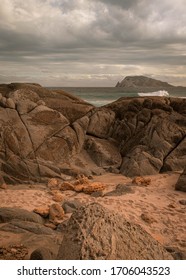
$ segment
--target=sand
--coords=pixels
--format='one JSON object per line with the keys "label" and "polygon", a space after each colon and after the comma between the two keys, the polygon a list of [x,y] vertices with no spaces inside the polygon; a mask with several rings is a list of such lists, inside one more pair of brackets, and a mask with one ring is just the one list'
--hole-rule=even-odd
{"label": "sand", "polygon": [[[105,193],[109,192],[115,189],[116,185],[120,183],[126,184],[130,184],[135,193],[128,193],[118,196],[112,196],[94,197],[90,195],[82,193],[77,193],[73,191],[63,191],[62,193],[65,200],[77,200],[83,203],[97,202],[110,209],[122,215],[127,219],[141,225],[145,230],[149,233],[164,246],[179,248],[178,249],[186,252],[186,205],[182,205],[179,201],[182,200],[186,200],[186,193],[177,191],[175,191],[175,184],[179,177],[179,173],[160,174],[151,176],[144,177],[150,179],[150,184],[146,186],[142,185],[140,186],[133,184],[131,179],[118,174],[108,173],[100,176],[94,176],[92,182],[100,182],[106,185]],[[12,186],[10,184],[6,190],[0,189],[0,207],[17,207],[32,211],[36,208],[42,206],[51,205],[54,201],[50,191],[46,185],[34,184],[32,185],[20,185]],[[4,232],[0,237],[0,246],[9,244],[12,241],[13,235],[15,240],[21,242],[21,237],[11,233]],[[63,202],[59,202],[60,206]]]}

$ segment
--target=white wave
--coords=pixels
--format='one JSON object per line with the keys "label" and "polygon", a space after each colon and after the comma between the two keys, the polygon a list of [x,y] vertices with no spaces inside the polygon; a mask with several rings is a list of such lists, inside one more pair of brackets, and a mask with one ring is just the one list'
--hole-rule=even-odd
{"label": "white wave", "polygon": [[139,96],[167,96],[168,98],[169,94],[167,91],[163,90],[160,90],[155,92],[142,93],[138,93]]}
{"label": "white wave", "polygon": [[84,100],[91,104],[97,107],[103,106],[113,102],[116,100],[112,99],[96,99],[98,100],[92,99],[86,99]]}

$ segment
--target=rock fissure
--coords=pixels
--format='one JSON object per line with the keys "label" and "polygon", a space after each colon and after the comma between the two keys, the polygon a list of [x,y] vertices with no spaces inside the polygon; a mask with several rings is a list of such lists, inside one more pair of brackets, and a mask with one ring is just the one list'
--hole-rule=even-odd
{"label": "rock fissure", "polygon": [[[56,136],[56,134],[60,133],[62,131],[67,127],[69,126],[67,124],[66,126],[61,129],[60,129],[57,131],[56,131],[52,134],[44,139],[42,143],[41,143],[35,150],[33,146],[33,149],[34,153],[38,153],[37,152],[42,146],[43,145],[49,140],[53,138],[51,137],[55,137],[62,138],[60,136]],[[29,154],[28,153],[28,158],[30,156],[32,152]]]}
{"label": "rock fissure", "polygon": [[32,154],[33,154],[37,164],[38,168],[38,172],[41,178],[41,174],[40,165],[37,158],[36,154],[34,150],[34,144],[29,130],[27,126],[19,113],[18,112],[19,117],[27,132],[31,143],[32,145]]}
{"label": "rock fissure", "polygon": [[167,154],[164,158],[163,161],[162,168],[160,170],[160,174],[163,170],[164,166],[166,160],[170,155],[171,154],[175,151],[180,144],[186,139],[186,135],[184,135],[177,143]]}

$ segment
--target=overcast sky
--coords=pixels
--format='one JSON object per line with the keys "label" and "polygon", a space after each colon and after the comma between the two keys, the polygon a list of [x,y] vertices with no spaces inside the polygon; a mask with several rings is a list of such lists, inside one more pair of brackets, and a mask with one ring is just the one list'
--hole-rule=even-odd
{"label": "overcast sky", "polygon": [[0,0],[0,83],[19,82],[36,82],[46,86],[115,86],[117,81],[128,75],[145,75],[177,85],[186,85],[186,0],[69,0]]}

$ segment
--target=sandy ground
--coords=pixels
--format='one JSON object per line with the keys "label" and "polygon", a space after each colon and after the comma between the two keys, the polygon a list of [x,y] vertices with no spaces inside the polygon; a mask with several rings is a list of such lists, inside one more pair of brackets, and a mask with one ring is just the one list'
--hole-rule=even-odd
{"label": "sandy ground", "polygon": [[[127,219],[140,225],[156,239],[165,246],[177,247],[182,250],[186,251],[186,205],[182,205],[179,201],[182,200],[186,200],[186,193],[177,191],[174,188],[180,174],[176,173],[153,175],[155,176],[146,176],[146,178],[150,178],[150,184],[147,186],[138,186],[131,183],[131,179],[120,175],[108,173],[100,176],[94,176],[93,181],[104,183],[106,186],[105,192],[113,191],[118,183],[130,183],[135,193],[129,193],[119,196],[112,196],[94,197],[90,195],[82,193],[78,193],[71,191],[63,191],[64,200],[78,200],[84,203],[98,202],[109,209],[114,211],[122,215]],[[42,206],[50,205],[54,202],[50,193],[46,185],[38,185],[22,185],[10,186],[5,190],[0,190],[0,207],[17,207],[26,209],[31,211],[35,208]],[[12,236],[5,232],[2,236],[0,232],[0,245],[8,243],[12,240]],[[19,237],[16,238],[20,241]]]}

